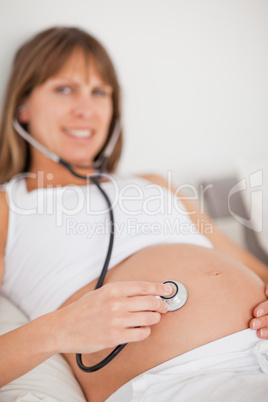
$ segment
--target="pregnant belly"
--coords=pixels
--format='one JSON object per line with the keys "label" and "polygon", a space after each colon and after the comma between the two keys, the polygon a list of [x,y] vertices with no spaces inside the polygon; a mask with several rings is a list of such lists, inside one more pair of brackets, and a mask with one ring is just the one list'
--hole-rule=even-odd
{"label": "pregnant belly", "polygon": [[[158,325],[152,326],[152,332],[149,338],[141,342],[128,344],[120,354],[107,366],[96,373],[86,374],[78,369],[75,362],[75,356],[71,355],[66,356],[74,371],[83,389],[88,400],[94,402],[103,401],[112,393],[130,379],[147,370],[167,360],[200,346],[248,327],[249,321],[252,317],[252,310],[260,302],[265,299],[263,282],[251,271],[231,258],[217,251],[197,246],[178,244],[149,247],[141,250],[110,270],[107,274],[105,282],[145,280],[159,283],[169,279],[181,282],[186,286],[189,296],[185,305],[179,310],[165,314]],[[83,362],[87,365],[95,364],[104,358],[111,350],[106,350],[93,354],[83,356]],[[82,289],[69,299],[67,303],[73,301],[94,288],[95,283],[91,283]]]}

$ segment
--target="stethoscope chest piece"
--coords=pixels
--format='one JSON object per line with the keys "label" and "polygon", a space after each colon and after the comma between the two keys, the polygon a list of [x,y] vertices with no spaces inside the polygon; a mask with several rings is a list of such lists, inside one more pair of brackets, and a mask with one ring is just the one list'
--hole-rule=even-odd
{"label": "stethoscope chest piece", "polygon": [[188,293],[186,287],[181,283],[176,281],[170,280],[168,280],[162,283],[166,284],[170,284],[174,290],[174,292],[171,296],[167,297],[165,297],[161,296],[161,300],[162,299],[167,303],[169,307],[169,311],[174,311],[179,309],[184,306],[188,298]]}

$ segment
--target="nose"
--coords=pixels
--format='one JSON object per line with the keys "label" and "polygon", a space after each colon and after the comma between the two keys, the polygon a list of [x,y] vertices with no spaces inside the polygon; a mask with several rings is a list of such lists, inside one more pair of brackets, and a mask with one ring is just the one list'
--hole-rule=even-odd
{"label": "nose", "polygon": [[73,108],[73,112],[76,117],[87,119],[93,116],[95,112],[94,107],[94,105],[90,96],[88,95],[81,95],[76,101]]}

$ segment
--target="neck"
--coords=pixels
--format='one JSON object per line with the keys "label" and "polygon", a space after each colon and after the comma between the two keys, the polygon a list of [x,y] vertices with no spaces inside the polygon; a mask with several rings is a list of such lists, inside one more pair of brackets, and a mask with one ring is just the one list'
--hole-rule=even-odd
{"label": "neck", "polygon": [[[83,185],[87,184],[90,180],[83,179],[76,177],[66,168],[60,164],[49,159],[43,155],[39,153],[38,158],[32,158],[32,162],[28,171],[27,183],[27,187],[31,190],[33,189],[51,187],[71,185]],[[94,173],[92,169],[83,169],[79,168],[74,170],[81,175],[86,176]]]}
{"label": "neck", "polygon": [[[39,153],[38,158],[33,158],[29,169],[27,173],[26,182],[28,191],[31,191],[35,189],[42,188],[55,187],[71,185],[82,185],[91,184],[90,176],[94,174],[94,170],[90,168],[74,168],[74,171],[80,175],[87,177],[87,179],[83,179],[75,176],[65,167],[60,164],[49,159],[45,156]],[[109,181],[108,174],[107,173],[101,181]]]}

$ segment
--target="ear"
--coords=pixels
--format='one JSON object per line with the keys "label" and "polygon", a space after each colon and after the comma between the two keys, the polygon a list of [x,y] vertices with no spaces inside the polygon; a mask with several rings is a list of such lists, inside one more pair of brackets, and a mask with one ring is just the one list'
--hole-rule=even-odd
{"label": "ear", "polygon": [[29,116],[28,107],[26,102],[23,102],[18,108],[18,112],[17,117],[19,121],[19,122],[24,123],[28,123],[29,121]]}

